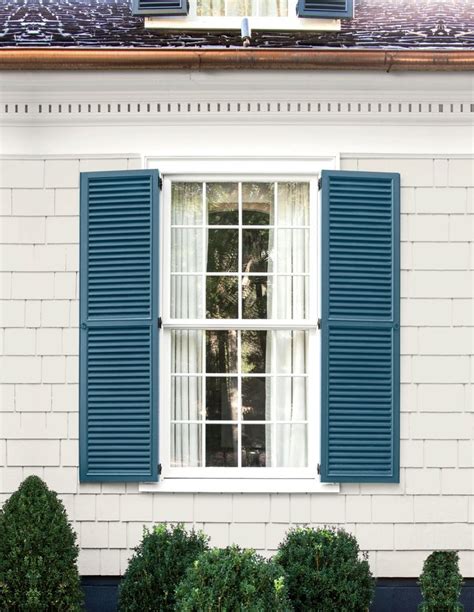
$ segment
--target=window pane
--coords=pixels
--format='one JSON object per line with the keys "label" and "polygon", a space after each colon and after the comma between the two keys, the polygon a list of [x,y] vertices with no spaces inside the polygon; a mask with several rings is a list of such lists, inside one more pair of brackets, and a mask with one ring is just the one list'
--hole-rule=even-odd
{"label": "window pane", "polygon": [[272,334],[272,345],[271,354],[273,365],[272,367],[277,374],[303,374],[307,373],[306,359],[307,353],[308,333],[304,331],[299,331],[281,330]]}
{"label": "window pane", "polygon": [[202,225],[202,210],[203,206],[202,191],[202,183],[172,183],[172,225]]}
{"label": "window pane", "polygon": [[200,330],[180,330],[178,331],[172,331],[171,358],[171,371],[174,373],[200,373],[203,371],[202,364],[202,350],[203,332]]}
{"label": "window pane", "polygon": [[271,284],[271,278],[262,276],[257,277],[251,276],[244,276],[242,282],[242,316],[246,319],[266,319],[268,316],[268,285]]}
{"label": "window pane", "polygon": [[238,385],[236,377],[206,377],[206,416],[207,420],[229,420],[238,421]]}
{"label": "window pane", "polygon": [[202,258],[203,252],[202,241],[203,229],[183,229],[172,229],[171,238],[172,242],[171,253],[171,272],[202,272],[203,268],[202,263]]}
{"label": "window pane", "polygon": [[266,420],[266,386],[271,384],[271,379],[263,377],[242,377],[242,419],[247,420]]}
{"label": "window pane", "polygon": [[288,276],[282,276],[274,277],[274,284],[276,296],[276,309],[275,318],[284,319],[303,319],[307,318],[308,306],[308,278],[304,276]]}
{"label": "window pane", "polygon": [[215,319],[238,318],[238,278],[230,276],[214,276],[206,278],[206,317],[210,319]]}
{"label": "window pane", "polygon": [[242,223],[245,225],[268,225],[273,224],[274,183],[242,183]]}
{"label": "window pane", "polygon": [[208,424],[206,427],[206,466],[211,467],[237,467],[238,463],[237,457],[238,449],[238,430],[237,425],[230,425]]}
{"label": "window pane", "polygon": [[277,273],[304,273],[308,271],[308,230],[278,230]]}
{"label": "window pane", "polygon": [[201,467],[203,463],[202,460],[202,426],[198,424],[171,424],[171,467]]}
{"label": "window pane", "polygon": [[208,224],[213,225],[238,225],[239,221],[238,206],[238,183],[207,183],[206,187],[207,197],[208,219]]}
{"label": "window pane", "polygon": [[276,440],[277,458],[275,467],[306,467],[308,462],[307,453],[307,425],[296,424],[294,425],[276,425]]}
{"label": "window pane", "polygon": [[288,16],[288,0],[259,0],[259,16]]}
{"label": "window pane", "polygon": [[197,16],[225,16],[225,0],[197,0]]}
{"label": "window pane", "polygon": [[263,467],[270,466],[270,459],[266,449],[270,447],[270,443],[267,444],[267,439],[270,435],[270,426],[261,424],[257,425],[242,425],[242,467]]}
{"label": "window pane", "polygon": [[275,385],[273,398],[276,406],[276,419],[280,421],[305,421],[307,417],[306,382],[306,378],[302,377],[275,377],[274,382]]}
{"label": "window pane", "polygon": [[235,330],[225,331],[227,330],[208,330],[206,333],[206,373],[228,373],[237,372],[237,336],[238,332]]}
{"label": "window pane", "polygon": [[270,231],[265,229],[259,229],[247,230],[242,231],[242,271],[247,273],[264,272],[271,272],[272,268],[270,258]]}
{"label": "window pane", "polygon": [[269,332],[262,330],[241,331],[241,343],[242,363],[241,365],[243,373],[262,373],[266,372],[267,347],[267,339]]}
{"label": "window pane", "polygon": [[202,277],[199,275],[187,275],[177,276],[171,275],[171,302],[170,309],[172,318],[178,318],[195,319],[203,317],[202,298]]}
{"label": "window pane", "polygon": [[201,420],[202,416],[202,377],[174,376],[172,378],[171,416],[172,420]]}
{"label": "window pane", "polygon": [[239,246],[239,233],[237,229],[218,229],[216,230],[208,230],[207,267],[207,272],[238,272]]}
{"label": "window pane", "polygon": [[278,225],[283,226],[308,225],[309,221],[309,183],[278,183]]}

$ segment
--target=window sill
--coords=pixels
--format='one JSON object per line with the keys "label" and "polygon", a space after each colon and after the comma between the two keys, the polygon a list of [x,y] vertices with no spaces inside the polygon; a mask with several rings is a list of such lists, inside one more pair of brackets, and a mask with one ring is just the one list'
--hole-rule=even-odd
{"label": "window sill", "polygon": [[341,486],[337,483],[322,483],[313,478],[289,479],[269,479],[205,478],[201,479],[189,478],[164,478],[158,483],[140,483],[139,491],[145,493],[338,493]]}
{"label": "window sill", "polygon": [[[145,17],[145,28],[168,30],[223,30],[241,30],[243,17],[220,17],[204,16],[200,17],[187,15],[189,16],[165,17]],[[327,19],[303,18],[295,16],[279,17],[256,17],[248,16],[249,24],[252,30],[263,31],[341,31],[341,22],[337,19]]]}

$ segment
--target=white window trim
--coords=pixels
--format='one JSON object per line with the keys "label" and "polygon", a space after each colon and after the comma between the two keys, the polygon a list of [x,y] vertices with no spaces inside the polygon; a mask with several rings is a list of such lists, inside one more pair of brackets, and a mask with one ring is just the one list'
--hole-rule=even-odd
{"label": "white window trim", "polygon": [[[145,167],[159,169],[163,180],[162,204],[160,209],[162,285],[160,289],[160,302],[163,319],[163,328],[190,327],[202,328],[202,321],[185,322],[169,320],[169,292],[163,284],[169,282],[169,264],[168,257],[170,234],[171,180],[203,180],[212,176],[214,180],[235,180],[260,179],[282,181],[288,178],[312,181],[311,208],[317,210],[316,232],[320,233],[320,208],[318,204],[317,181],[322,169],[335,169],[339,167],[339,159],[337,155],[325,157],[290,157],[274,156],[238,158],[234,157],[202,158],[175,157],[171,158],[149,158],[145,160]],[[142,492],[241,492],[282,493],[339,492],[339,484],[321,483],[316,469],[320,454],[319,413],[307,425],[315,431],[315,446],[311,447],[309,468],[267,468],[265,475],[254,468],[204,468],[207,474],[203,475],[203,468],[169,468],[169,414],[162,410],[160,414],[159,433],[159,455],[163,467],[159,483],[141,483],[138,488]],[[317,304],[317,313],[311,313],[311,320],[300,323],[299,328],[311,328],[309,334],[313,337],[309,344],[310,355],[319,373],[320,333],[316,331],[317,317],[320,311],[319,294],[316,298]],[[160,406],[169,406],[170,386],[170,365],[166,359],[160,358]],[[260,324],[255,321],[250,324],[259,329],[265,327],[275,329],[296,328],[292,322],[271,323],[267,320]],[[309,387],[308,405],[319,405],[319,379],[316,384]],[[161,356],[170,354],[170,334],[162,333],[160,350]],[[227,320],[221,324],[222,328],[240,327]],[[313,248],[319,250],[319,239]],[[314,252],[310,262],[317,259]],[[315,275],[319,282],[319,269]],[[249,325],[240,323],[241,328]],[[223,469],[227,470],[222,478]]]}
{"label": "white window trim", "polygon": [[[243,17],[219,16],[188,16],[164,17],[145,17],[145,28],[151,29],[182,30],[214,30],[223,31],[234,30],[241,31]],[[249,16],[248,20],[251,30],[268,31],[341,31],[340,20],[332,19],[303,18],[295,15],[280,17]]]}

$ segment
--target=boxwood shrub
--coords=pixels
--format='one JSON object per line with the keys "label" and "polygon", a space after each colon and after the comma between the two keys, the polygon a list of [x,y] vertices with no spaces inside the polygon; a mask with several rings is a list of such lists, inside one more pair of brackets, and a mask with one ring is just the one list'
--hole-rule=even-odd
{"label": "boxwood shrub", "polygon": [[78,548],[75,543],[76,537],[69,524],[64,506],[55,493],[37,476],[30,476],[21,484],[19,488],[5,503],[0,512],[0,610],[61,611],[74,612],[81,609],[82,595],[79,576],[76,564],[78,552]]}
{"label": "boxwood shrub", "polygon": [[176,609],[182,612],[286,612],[292,608],[288,598],[284,574],[282,568],[258,555],[252,550],[243,550],[235,545],[224,549],[213,549],[200,556],[188,570],[177,590],[176,601]]}
{"label": "boxwood shrub", "polygon": [[283,568],[287,575],[290,600],[296,611],[315,610],[325,612],[334,610],[349,612],[367,611],[373,598],[374,582],[366,555],[361,553],[356,538],[341,529],[326,528],[322,529],[298,528],[288,532],[277,553],[276,560]]}
{"label": "boxwood shrub", "polygon": [[186,570],[200,554],[208,548],[207,538],[203,533],[193,531],[187,532],[182,525],[171,526],[159,525],[150,530],[145,529],[142,540],[131,559],[119,589],[119,611],[124,612],[146,612],[154,610],[167,611],[175,609],[175,590]]}
{"label": "boxwood shrub", "polygon": [[424,563],[423,569],[420,579],[420,585],[423,598],[422,604],[420,604],[419,609],[424,612],[455,612],[459,610],[463,610],[463,606],[459,602],[462,584],[462,577],[459,570],[459,561],[457,552],[453,551],[435,551],[427,557]]}

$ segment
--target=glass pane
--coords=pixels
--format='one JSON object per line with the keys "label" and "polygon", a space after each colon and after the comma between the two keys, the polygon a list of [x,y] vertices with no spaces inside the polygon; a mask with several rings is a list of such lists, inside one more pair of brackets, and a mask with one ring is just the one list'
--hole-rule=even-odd
{"label": "glass pane", "polygon": [[306,382],[306,378],[302,377],[275,377],[274,398],[276,406],[276,419],[280,421],[305,421],[307,417]]}
{"label": "glass pane", "polygon": [[265,330],[241,331],[241,351],[242,355],[241,359],[242,363],[241,365],[243,373],[262,373],[266,372],[267,338],[269,333]]}
{"label": "glass pane", "polygon": [[206,373],[228,373],[237,372],[237,336],[238,332],[235,330],[219,330],[214,331],[208,330],[206,333]]}
{"label": "glass pane", "polygon": [[233,377],[206,377],[206,416],[207,420],[238,420],[238,385],[237,378]]}
{"label": "glass pane", "polygon": [[203,199],[202,196],[202,183],[172,183],[172,225],[202,225],[202,220]]}
{"label": "glass pane", "polygon": [[171,240],[172,238],[171,255],[171,272],[202,272],[203,267],[202,264],[202,236],[203,232],[202,229],[172,229]]}
{"label": "glass pane", "polygon": [[293,425],[276,425],[276,448],[277,450],[276,467],[306,467],[308,463],[307,450],[307,425],[301,424]]}
{"label": "glass pane", "polygon": [[202,298],[202,277],[198,275],[192,276],[188,275],[179,276],[171,275],[171,300],[170,309],[172,318],[178,318],[195,319],[203,317]]}
{"label": "glass pane", "polygon": [[270,249],[272,245],[270,247],[270,230],[260,229],[246,230],[242,231],[242,271],[250,273],[261,272],[267,272],[272,271]]}
{"label": "glass pane", "polygon": [[202,377],[172,376],[172,382],[171,415],[172,420],[201,420],[202,416]]}
{"label": "glass pane", "polygon": [[203,463],[202,460],[202,426],[198,424],[171,424],[171,467],[201,467]]}
{"label": "glass pane", "polygon": [[288,4],[287,0],[259,0],[259,16],[288,16]]}
{"label": "glass pane", "polygon": [[263,377],[250,377],[252,378],[242,377],[242,418],[245,420],[265,420],[266,416],[266,387],[271,384],[271,379]]}
{"label": "glass pane", "polygon": [[309,221],[309,183],[278,183],[278,225],[283,226],[308,225]]}
{"label": "glass pane", "polygon": [[238,463],[237,455],[238,451],[238,430],[237,425],[230,425],[208,424],[206,427],[206,466],[211,467],[237,467]]}
{"label": "glass pane", "polygon": [[274,277],[274,285],[277,298],[276,303],[276,318],[283,319],[303,319],[307,318],[308,308],[308,281],[307,277],[301,276],[291,276],[282,276]]}
{"label": "glass pane", "polygon": [[253,277],[245,276],[242,280],[242,317],[248,319],[266,319],[268,315],[267,309],[268,293],[268,283],[272,281],[266,277]]}
{"label": "glass pane", "polygon": [[252,0],[227,0],[226,7],[226,16],[248,16],[252,15]]}
{"label": "glass pane", "polygon": [[207,267],[207,272],[238,272],[238,266],[239,234],[237,229],[216,229],[212,230],[208,230]]}
{"label": "glass pane", "polygon": [[262,425],[242,425],[242,467],[263,467],[270,466],[270,458],[267,451],[270,447],[270,433],[271,431],[270,426]]}
{"label": "glass pane", "polygon": [[197,0],[197,16],[225,16],[225,0]]}
{"label": "glass pane", "polygon": [[273,224],[274,183],[243,183],[242,188],[242,221],[244,225],[268,225]]}
{"label": "glass pane", "polygon": [[277,262],[277,271],[280,273],[303,273],[307,272],[308,252],[308,230],[278,230],[278,237]]}
{"label": "glass pane", "polygon": [[217,319],[238,318],[238,281],[237,277],[227,276],[217,276],[213,277],[207,277],[206,282],[206,318],[211,319]]}
{"label": "glass pane", "polygon": [[239,221],[238,206],[238,183],[207,183],[206,188],[207,192],[208,224],[213,225],[238,225]]}
{"label": "glass pane", "polygon": [[298,331],[282,330],[273,333],[272,340],[272,348],[271,353],[276,373],[281,374],[303,374],[307,373],[307,368],[306,364],[308,335],[306,331]]}
{"label": "glass pane", "polygon": [[172,332],[171,357],[171,371],[174,373],[200,373],[203,371],[202,364],[202,350],[203,332],[200,330],[192,330],[186,331],[177,330]]}

